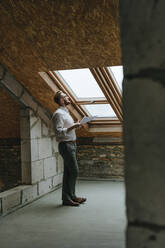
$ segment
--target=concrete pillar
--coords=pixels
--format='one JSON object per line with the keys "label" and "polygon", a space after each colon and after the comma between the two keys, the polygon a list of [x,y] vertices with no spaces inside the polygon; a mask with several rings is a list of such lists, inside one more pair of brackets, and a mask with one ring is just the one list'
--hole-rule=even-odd
{"label": "concrete pillar", "polygon": [[164,247],[165,243],[165,50],[165,34],[164,29],[165,17],[164,13],[165,7],[165,1],[161,0],[142,1],[131,0],[120,1],[121,40],[125,78],[123,86],[124,133],[125,155],[126,177],[126,197],[128,224],[127,233],[127,248],[155,248]]}
{"label": "concrete pillar", "polygon": [[20,127],[21,145],[21,160],[22,184],[31,184],[31,146],[30,127],[30,112],[28,108],[21,108],[20,113]]}

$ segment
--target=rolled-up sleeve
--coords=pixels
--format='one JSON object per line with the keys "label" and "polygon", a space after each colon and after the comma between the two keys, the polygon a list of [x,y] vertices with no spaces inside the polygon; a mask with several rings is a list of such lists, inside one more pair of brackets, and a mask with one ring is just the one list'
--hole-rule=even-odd
{"label": "rolled-up sleeve", "polygon": [[63,119],[62,114],[58,113],[56,113],[53,118],[53,125],[54,127],[55,135],[59,137],[63,137],[66,136],[67,132],[67,128],[64,127],[64,123]]}

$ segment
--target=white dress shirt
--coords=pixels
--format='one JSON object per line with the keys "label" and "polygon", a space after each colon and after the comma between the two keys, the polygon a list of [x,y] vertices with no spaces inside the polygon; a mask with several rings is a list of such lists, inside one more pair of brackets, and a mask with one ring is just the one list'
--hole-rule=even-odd
{"label": "white dress shirt", "polygon": [[76,140],[76,136],[75,129],[70,130],[72,131],[67,132],[67,129],[74,124],[74,121],[69,113],[68,109],[65,107],[60,106],[54,113],[52,117],[54,129],[56,137],[56,139],[58,142],[65,141],[71,141]]}

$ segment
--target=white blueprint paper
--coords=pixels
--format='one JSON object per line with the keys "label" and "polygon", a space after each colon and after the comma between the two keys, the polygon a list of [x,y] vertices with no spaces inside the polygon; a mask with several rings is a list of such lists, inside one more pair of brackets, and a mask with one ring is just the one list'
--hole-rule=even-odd
{"label": "white blueprint paper", "polygon": [[81,121],[80,120],[80,124],[84,124],[93,120],[96,116],[93,116],[89,117],[83,117]]}

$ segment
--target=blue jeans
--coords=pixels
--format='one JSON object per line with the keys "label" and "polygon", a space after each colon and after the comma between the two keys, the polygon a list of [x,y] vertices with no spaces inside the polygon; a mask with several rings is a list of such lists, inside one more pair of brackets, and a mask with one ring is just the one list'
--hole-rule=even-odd
{"label": "blue jeans", "polygon": [[64,172],[63,176],[62,195],[62,200],[65,201],[69,200],[73,200],[76,198],[75,191],[76,181],[78,174],[78,165],[76,157],[76,147],[77,149],[76,143],[72,142],[67,143],[61,142],[59,144],[59,152],[63,158],[64,162]]}

